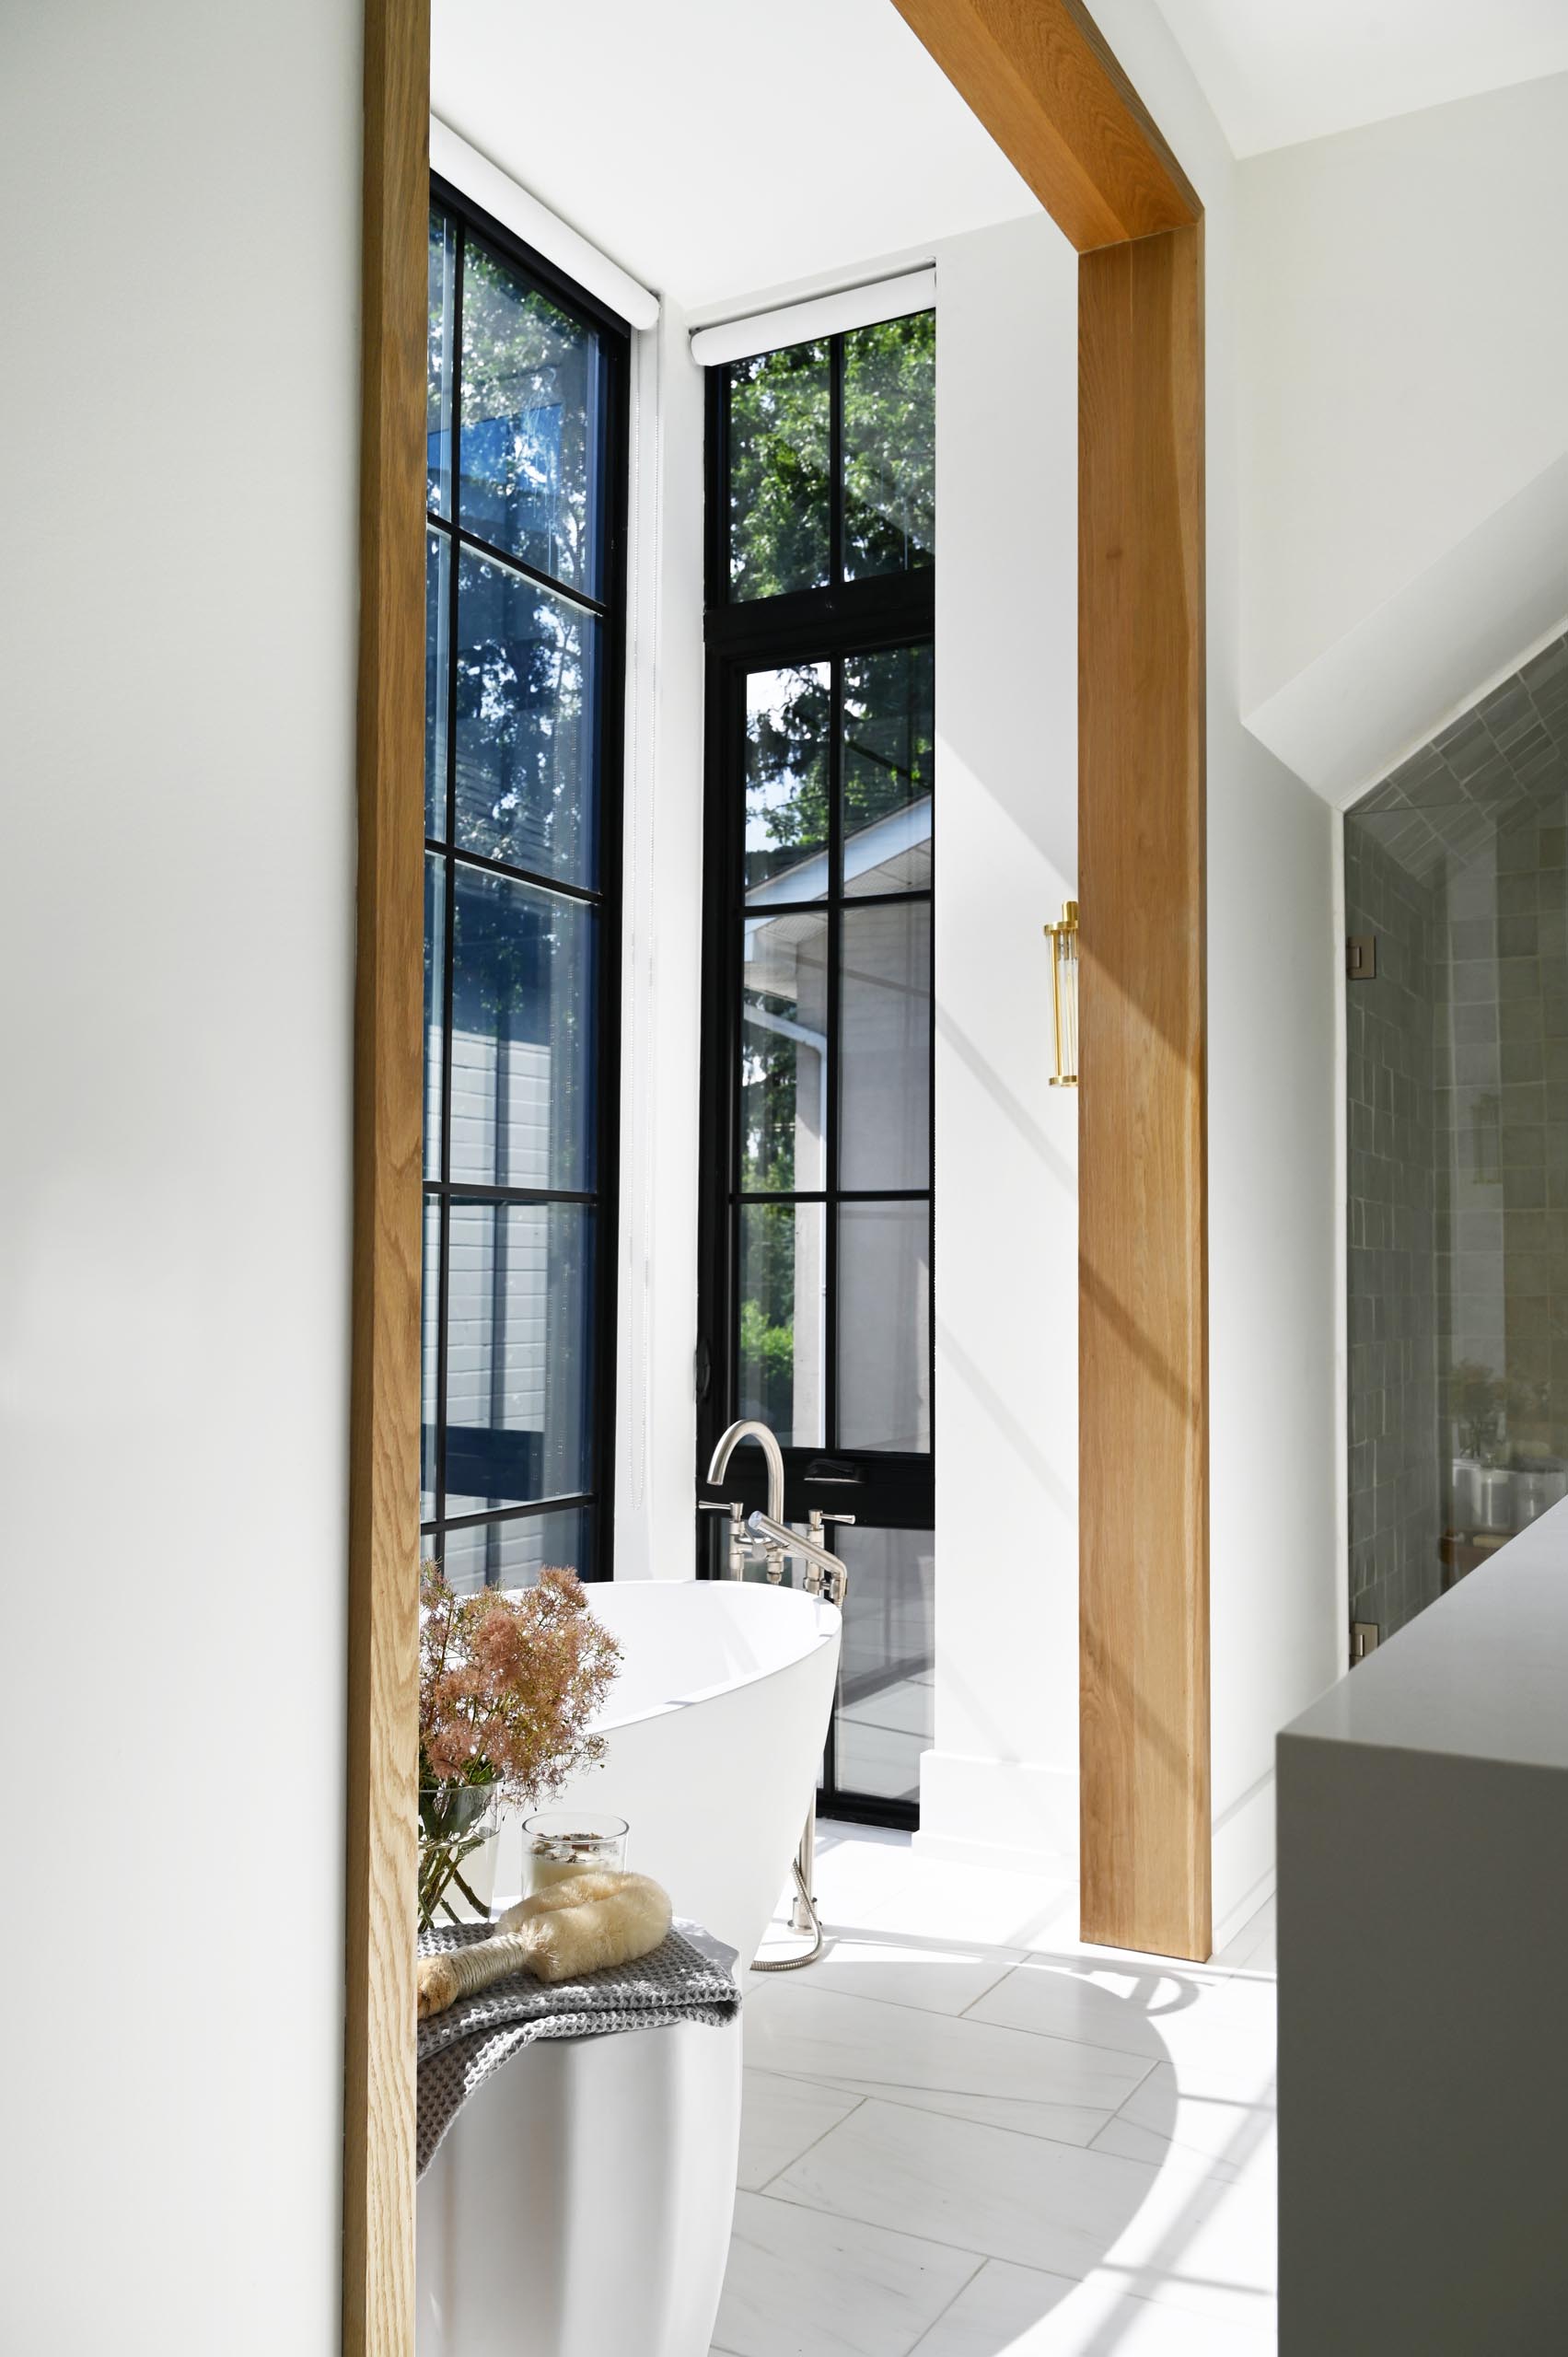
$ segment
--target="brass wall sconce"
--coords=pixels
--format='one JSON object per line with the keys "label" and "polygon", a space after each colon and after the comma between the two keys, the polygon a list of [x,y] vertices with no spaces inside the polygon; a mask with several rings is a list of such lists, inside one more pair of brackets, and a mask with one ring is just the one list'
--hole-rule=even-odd
{"label": "brass wall sconce", "polygon": [[1042,928],[1051,946],[1055,1071],[1049,1085],[1074,1089],[1078,1086],[1078,902],[1071,900],[1064,904],[1061,921]]}

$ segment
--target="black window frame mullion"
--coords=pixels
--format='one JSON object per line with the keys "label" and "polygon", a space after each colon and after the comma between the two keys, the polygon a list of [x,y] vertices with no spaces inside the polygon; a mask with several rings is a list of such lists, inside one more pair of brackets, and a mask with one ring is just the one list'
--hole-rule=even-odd
{"label": "black window frame mullion", "polygon": [[447,389],[447,660],[444,845],[442,857],[443,936],[441,1072],[441,1130],[437,1176],[439,1193],[437,1226],[439,1327],[437,1339],[436,1524],[442,1535],[447,1527],[450,1293],[452,1086],[454,1031],[456,866],[452,848],[455,836],[459,664],[459,548],[454,534],[459,519],[462,311],[468,232],[462,215],[447,215],[453,224],[452,329]]}
{"label": "black window frame mullion", "polygon": [[598,909],[607,898],[602,888],[585,887],[456,845],[426,836],[426,852],[456,857],[465,867],[490,874],[504,881],[521,883],[535,890]]}
{"label": "black window frame mullion", "polygon": [[[921,886],[878,892],[846,894],[842,896],[845,907],[851,911],[931,900],[932,895],[930,887]],[[825,895],[821,900],[761,903],[761,912],[771,918],[790,915],[826,914],[828,902]]]}
{"label": "black window frame mullion", "polygon": [[[479,1206],[495,1205],[500,1207],[557,1204],[598,1210],[601,1197],[594,1190],[543,1188],[519,1184],[464,1180],[452,1183],[445,1191],[459,1203],[472,1203]],[[426,1181],[426,1193],[436,1192],[434,1182]]]}
{"label": "black window frame mullion", "polygon": [[839,1443],[838,1296],[842,1046],[842,756],[843,656],[837,653],[830,659],[829,739],[828,954],[827,993],[827,1074],[828,1136],[823,1144],[827,1204],[824,1215],[823,1265],[825,1290],[822,1443],[828,1455],[837,1454]]}
{"label": "black window frame mullion", "polygon": [[[569,1512],[597,1512],[599,1504],[597,1493],[590,1491],[552,1496],[538,1500],[516,1502],[448,1517],[442,1528],[447,1532],[498,1527]],[[430,1532],[434,1527],[427,1522],[422,1526],[422,1531]]]}
{"label": "black window frame mullion", "polygon": [[[825,1203],[830,1200],[829,1190],[822,1189],[788,1190],[740,1189],[735,1190],[735,1201],[749,1205]],[[835,1200],[847,1203],[870,1202],[928,1202],[931,1190],[925,1188],[887,1189],[844,1189],[841,1187],[831,1190]]]}
{"label": "black window frame mullion", "polygon": [[835,591],[842,587],[846,578],[844,535],[845,501],[843,477],[843,389],[844,337],[841,331],[830,338],[830,587]]}
{"label": "black window frame mullion", "polygon": [[[704,619],[704,639],[710,649],[752,657],[752,668],[825,659],[849,637],[856,653],[900,647],[935,635],[935,567],[926,566],[909,574],[875,575],[822,588],[710,605]],[[725,561],[714,552],[715,532],[710,531],[710,563]]]}
{"label": "black window frame mullion", "polygon": [[598,1111],[593,1181],[597,1199],[593,1262],[594,1367],[593,1507],[588,1516],[591,1552],[588,1577],[613,1578],[619,1285],[622,1039],[625,695],[627,658],[627,573],[631,467],[631,330],[621,320],[606,331],[598,360],[607,373],[602,395],[606,478],[602,585],[610,606],[603,627],[597,852],[600,896],[595,1019]]}
{"label": "black window frame mullion", "polygon": [[[740,1300],[744,1220],[740,1206],[739,1178],[742,1164],[745,1093],[742,1080],[743,1003],[745,982],[744,919],[738,916],[726,926],[731,938],[731,956],[727,965],[734,1004],[742,1011],[731,1041],[733,1051],[728,1058],[729,1097],[724,1158],[717,1167],[722,1173],[726,1202],[733,1207],[726,1213],[729,1326]],[[726,883],[726,908],[740,911],[744,907],[746,671],[740,668],[730,675],[725,714],[741,748],[738,786],[741,807],[738,821],[723,840],[733,842]],[[738,1357],[732,1346],[722,1362],[724,1390],[738,1412]],[[729,540],[726,508],[726,563]]]}
{"label": "black window frame mullion", "polygon": [[483,561],[516,575],[587,613],[593,619],[603,621],[610,619],[605,603],[581,588],[544,571],[515,552],[509,552],[455,521],[449,528],[457,551],[466,551]]}
{"label": "black window frame mullion", "polygon": [[709,483],[723,486],[722,497],[710,491],[706,503],[704,540],[705,610],[710,613],[728,603],[731,535],[728,490],[730,424],[730,375],[727,368],[719,367],[707,370],[705,410],[705,440],[710,458]]}
{"label": "black window frame mullion", "polygon": [[[441,1091],[440,1144],[436,1172],[423,1178],[424,1205],[436,1205],[438,1248],[434,1515],[422,1519],[422,1537],[442,1552],[447,1533],[513,1525],[554,1513],[583,1512],[587,1536],[585,1580],[612,1577],[619,1247],[621,941],[626,559],[630,484],[630,328],[434,173],[430,202],[452,225],[454,262],[447,513],[427,514],[427,528],[446,540],[448,567],[444,839],[425,835],[426,856],[442,860]],[[591,1226],[590,1305],[586,1341],[592,1355],[588,1443],[590,1483],[583,1492],[449,1515],[448,1458],[451,1234],[454,1205],[468,1202],[495,1207],[561,1202],[582,1207]],[[459,867],[519,883],[597,912],[587,987],[592,1000],[594,1112],[589,1126],[593,1187],[578,1190],[453,1181],[452,1097],[457,898]],[[460,559],[464,550],[517,573],[594,618],[601,631],[598,721],[596,878],[589,888],[468,851],[457,842]],[[465,529],[461,512],[462,311],[470,250],[475,244],[491,251],[598,337],[598,410],[592,413],[602,596],[593,597]]]}

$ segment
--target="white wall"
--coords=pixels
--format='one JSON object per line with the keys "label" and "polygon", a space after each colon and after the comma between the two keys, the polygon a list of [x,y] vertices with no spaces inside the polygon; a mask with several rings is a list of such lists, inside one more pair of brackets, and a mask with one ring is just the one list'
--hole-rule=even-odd
{"label": "white wall", "polygon": [[921,1848],[935,1853],[1060,1868],[1076,1847],[1077,1694],[1076,1105],[1072,1094],[1051,1088],[1050,958],[1041,929],[1076,888],[1076,256],[1044,215],[943,242],[938,250],[935,893],[935,1440],[937,1537],[935,1745],[923,1760]]}
{"label": "white wall", "polygon": [[7,560],[0,584],[5,853],[0,861],[0,1493],[5,1496],[7,2117],[0,2223],[0,2346],[20,2352],[324,2357],[338,2346],[345,1546],[360,39],[357,0],[280,0],[263,11],[157,0],[125,10],[57,0],[5,10],[0,40],[0,175],[6,183]]}
{"label": "white wall", "polygon": [[1568,367],[1568,307],[1562,299],[1561,224],[1568,206],[1568,75],[1558,75],[1255,157],[1236,172],[1243,563],[1248,590],[1242,647],[1242,705],[1256,731],[1326,795],[1347,800],[1551,632],[1568,610],[1568,423],[1561,390]]}
{"label": "white wall", "polygon": [[635,338],[628,656],[621,1236],[616,1482],[616,1569],[618,1577],[690,1578],[693,1573],[701,924],[703,863],[703,375],[691,358],[687,320],[667,299],[658,326]]}

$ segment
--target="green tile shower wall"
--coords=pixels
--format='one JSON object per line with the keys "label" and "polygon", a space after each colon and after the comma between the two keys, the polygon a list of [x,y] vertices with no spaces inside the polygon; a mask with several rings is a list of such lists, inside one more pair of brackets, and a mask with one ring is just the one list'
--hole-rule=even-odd
{"label": "green tile shower wall", "polygon": [[1376,1621],[1386,1633],[1409,1619],[1439,1592],[1439,1479],[1437,1453],[1434,948],[1441,922],[1433,888],[1412,877],[1364,830],[1346,822],[1347,928],[1378,937],[1377,979],[1348,985],[1349,1530],[1352,1618]]}
{"label": "green tile shower wall", "polygon": [[1516,817],[1495,841],[1495,865],[1477,863],[1450,878],[1446,981],[1451,1002],[1450,1066],[1435,1097],[1440,1172],[1446,1168],[1446,1201],[1440,1203],[1436,1242],[1440,1331],[1446,1361],[1488,1364],[1504,1383],[1507,1431],[1515,1448],[1533,1457],[1568,1454],[1568,836],[1561,809],[1549,818]]}
{"label": "green tile shower wall", "polygon": [[1421,749],[1346,816],[1347,930],[1378,935],[1378,979],[1347,986],[1351,1592],[1353,1618],[1376,1620],[1388,1636],[1440,1591],[1457,1365],[1481,1367],[1500,1387],[1507,1447],[1530,1457],[1568,1457],[1568,635],[1543,651]]}

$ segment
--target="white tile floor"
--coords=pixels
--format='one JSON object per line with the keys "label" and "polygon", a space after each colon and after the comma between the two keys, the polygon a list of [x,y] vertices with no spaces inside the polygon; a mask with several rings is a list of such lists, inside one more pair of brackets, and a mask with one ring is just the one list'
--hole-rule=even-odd
{"label": "white tile floor", "polygon": [[1019,1876],[923,1859],[903,1837],[826,1826],[819,1840],[818,1889],[830,1933],[830,1952],[802,1973],[750,1977],[746,1998],[746,2103],[736,2223],[713,2357],[1260,2357],[1274,2349],[1274,1998],[1272,1902],[1203,1968],[1084,1946],[1074,1938],[1075,1894]]}

